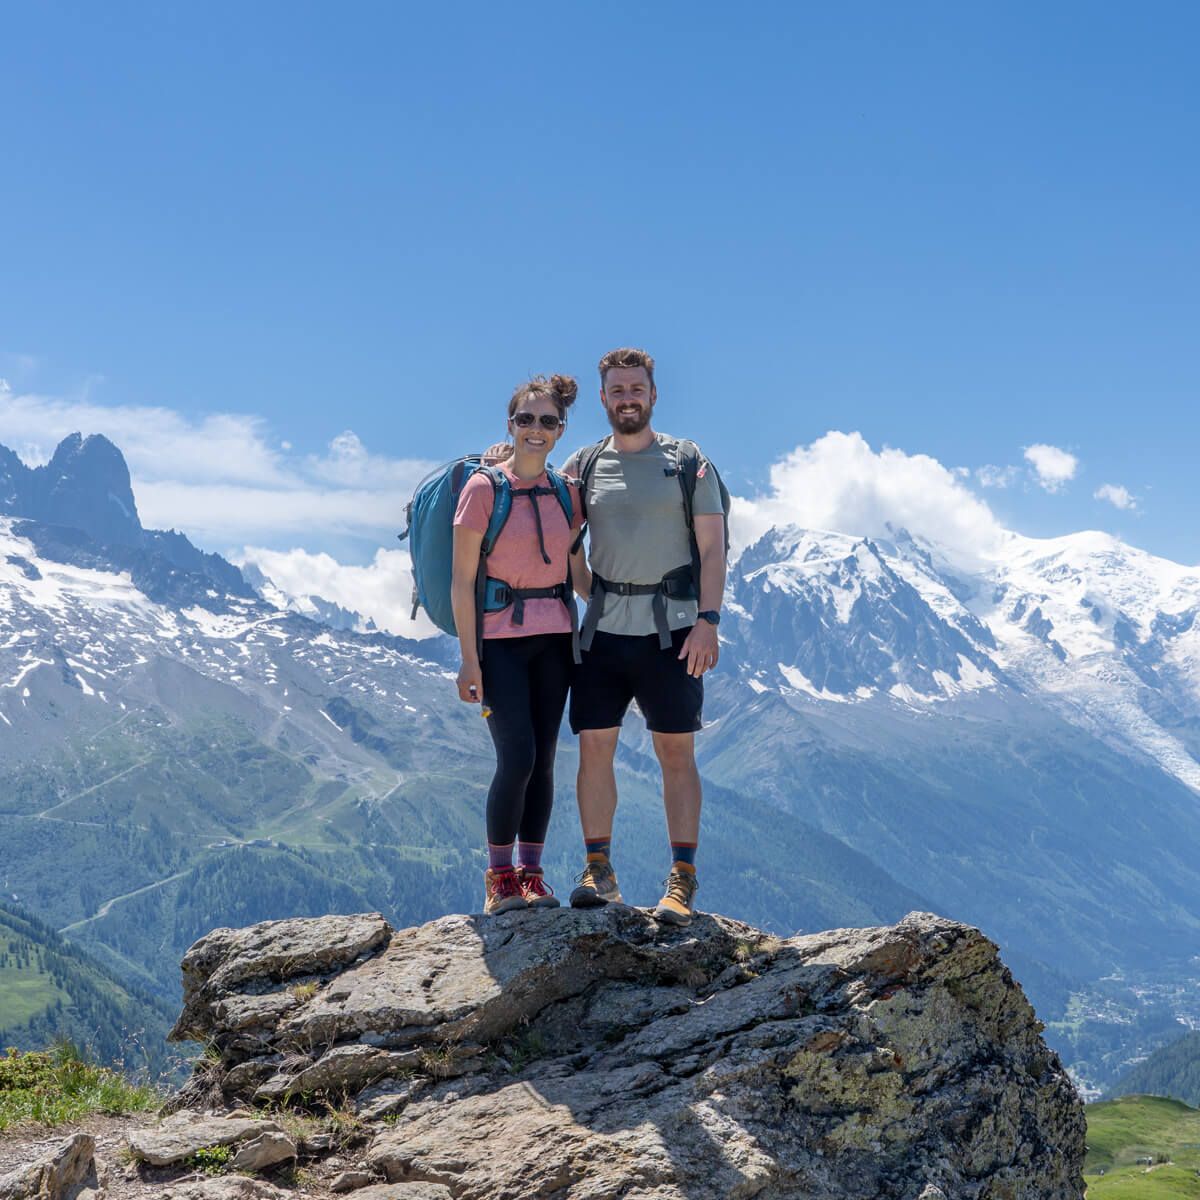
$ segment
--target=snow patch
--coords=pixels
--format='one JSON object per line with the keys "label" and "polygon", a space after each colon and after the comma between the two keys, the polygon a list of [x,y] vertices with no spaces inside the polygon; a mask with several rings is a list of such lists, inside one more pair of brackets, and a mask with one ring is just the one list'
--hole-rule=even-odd
{"label": "snow patch", "polygon": [[[14,688],[21,684],[26,675],[40,665],[53,666],[53,661],[35,658],[24,663],[14,678],[3,686],[7,688]],[[29,689],[25,688],[22,695],[29,696]]]}
{"label": "snow patch", "polygon": [[838,703],[847,703],[851,699],[847,696],[830,692],[823,689],[818,689],[795,667],[779,663],[777,668],[789,686],[796,691],[802,692],[820,700]]}

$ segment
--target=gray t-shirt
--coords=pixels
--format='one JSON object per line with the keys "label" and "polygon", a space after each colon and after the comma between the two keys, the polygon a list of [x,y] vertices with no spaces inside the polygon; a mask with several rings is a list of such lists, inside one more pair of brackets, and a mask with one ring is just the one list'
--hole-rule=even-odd
{"label": "gray t-shirt", "polygon": [[[590,544],[589,565],[593,571],[609,581],[645,584],[657,583],[671,570],[691,563],[691,547],[684,510],[681,485],[675,471],[674,439],[656,433],[654,442],[643,451],[619,452],[610,444],[599,454],[591,474],[586,502]],[[609,633],[640,636],[656,633],[652,607],[654,596],[622,596],[606,592],[598,630]],[[696,515],[719,514],[723,511],[716,474],[702,455],[692,509]],[[667,617],[671,630],[692,626],[697,618],[697,600],[667,598]],[[575,453],[564,466],[564,473],[578,478],[580,452]]]}

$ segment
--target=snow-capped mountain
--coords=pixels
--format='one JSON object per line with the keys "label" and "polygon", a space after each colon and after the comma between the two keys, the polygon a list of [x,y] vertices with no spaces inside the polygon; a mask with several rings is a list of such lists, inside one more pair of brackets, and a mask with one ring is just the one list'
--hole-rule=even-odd
{"label": "snow-capped mountain", "polygon": [[252,586],[259,597],[278,610],[294,612],[336,630],[369,633],[375,632],[377,627],[373,619],[353,610],[311,593],[290,595],[253,562],[247,561],[240,568],[245,579]]}
{"label": "snow-capped mountain", "polygon": [[794,528],[773,529],[743,553],[731,572],[729,586],[730,636],[738,668],[753,672],[748,684],[757,692],[780,687],[832,702],[863,701],[883,693],[904,702],[950,696],[962,691],[997,685],[1004,675],[990,656],[996,647],[990,633],[947,591],[945,583],[931,571],[912,570],[915,560],[904,559],[869,540]]}
{"label": "snow-capped mountain", "polygon": [[[0,723],[23,732],[51,707],[60,709],[74,691],[74,719],[86,722],[85,700],[125,712],[125,691],[137,691],[146,673],[168,662],[212,683],[225,684],[283,718],[297,710],[290,686],[308,675],[339,678],[345,694],[383,698],[407,713],[418,712],[406,699],[414,679],[445,678],[446,670],[419,653],[419,645],[380,635],[373,639],[337,638],[304,619],[256,599],[218,593],[210,587],[180,603],[153,596],[127,571],[114,570],[101,549],[92,547],[84,562],[55,560],[39,553],[37,532],[29,522],[0,520]],[[6,758],[24,756],[32,744],[26,739],[6,747]],[[322,723],[307,731],[318,747],[326,739]],[[335,761],[350,766],[340,738]],[[96,719],[111,720],[114,716],[100,712]]]}
{"label": "snow-capped mountain", "polygon": [[994,560],[968,569],[953,566],[940,549],[900,531],[887,541],[785,527],[773,530],[746,550],[730,574],[730,642],[752,690],[792,691],[824,702],[863,702],[883,694],[904,705],[931,705],[982,689],[1037,697],[1065,719],[1093,733],[1119,752],[1144,755],[1186,785],[1200,792],[1200,629],[1200,571],[1157,558],[1102,533],[1086,532],[1054,539],[1033,539],[1010,534]]}

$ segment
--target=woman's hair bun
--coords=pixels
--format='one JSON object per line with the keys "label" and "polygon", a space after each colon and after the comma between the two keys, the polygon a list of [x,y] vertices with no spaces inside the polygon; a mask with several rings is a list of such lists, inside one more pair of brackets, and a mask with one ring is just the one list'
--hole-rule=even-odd
{"label": "woman's hair bun", "polygon": [[573,377],[556,374],[552,376],[550,382],[554,391],[561,401],[564,407],[570,407],[575,401],[578,390],[577,382]]}
{"label": "woman's hair bun", "polygon": [[525,383],[521,384],[514,390],[508,406],[508,417],[512,417],[519,405],[527,400],[536,399],[550,400],[558,409],[560,418],[565,421],[566,411],[575,401],[578,389],[576,381],[573,377],[562,375],[554,375],[548,380],[544,375],[536,375]]}

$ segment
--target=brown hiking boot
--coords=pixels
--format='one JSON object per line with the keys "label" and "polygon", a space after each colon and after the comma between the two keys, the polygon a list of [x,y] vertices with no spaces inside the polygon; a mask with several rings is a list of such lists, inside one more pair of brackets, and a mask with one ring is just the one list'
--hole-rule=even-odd
{"label": "brown hiking boot", "polygon": [[584,868],[570,897],[570,906],[577,908],[597,907],[610,903],[623,903],[616,876],[608,857],[601,856],[593,859],[589,857]]}
{"label": "brown hiking boot", "polygon": [[682,926],[690,924],[695,910],[695,897],[698,890],[698,885],[694,868],[685,863],[675,862],[665,884],[666,892],[653,913],[657,919],[664,923]]}
{"label": "brown hiking boot", "polygon": [[544,882],[543,871],[517,867],[516,873],[523,898],[530,907],[543,908],[559,907],[560,903],[552,888]]}
{"label": "brown hiking boot", "polygon": [[485,872],[485,897],[484,914],[493,915],[527,906],[515,869],[495,871],[489,868]]}

